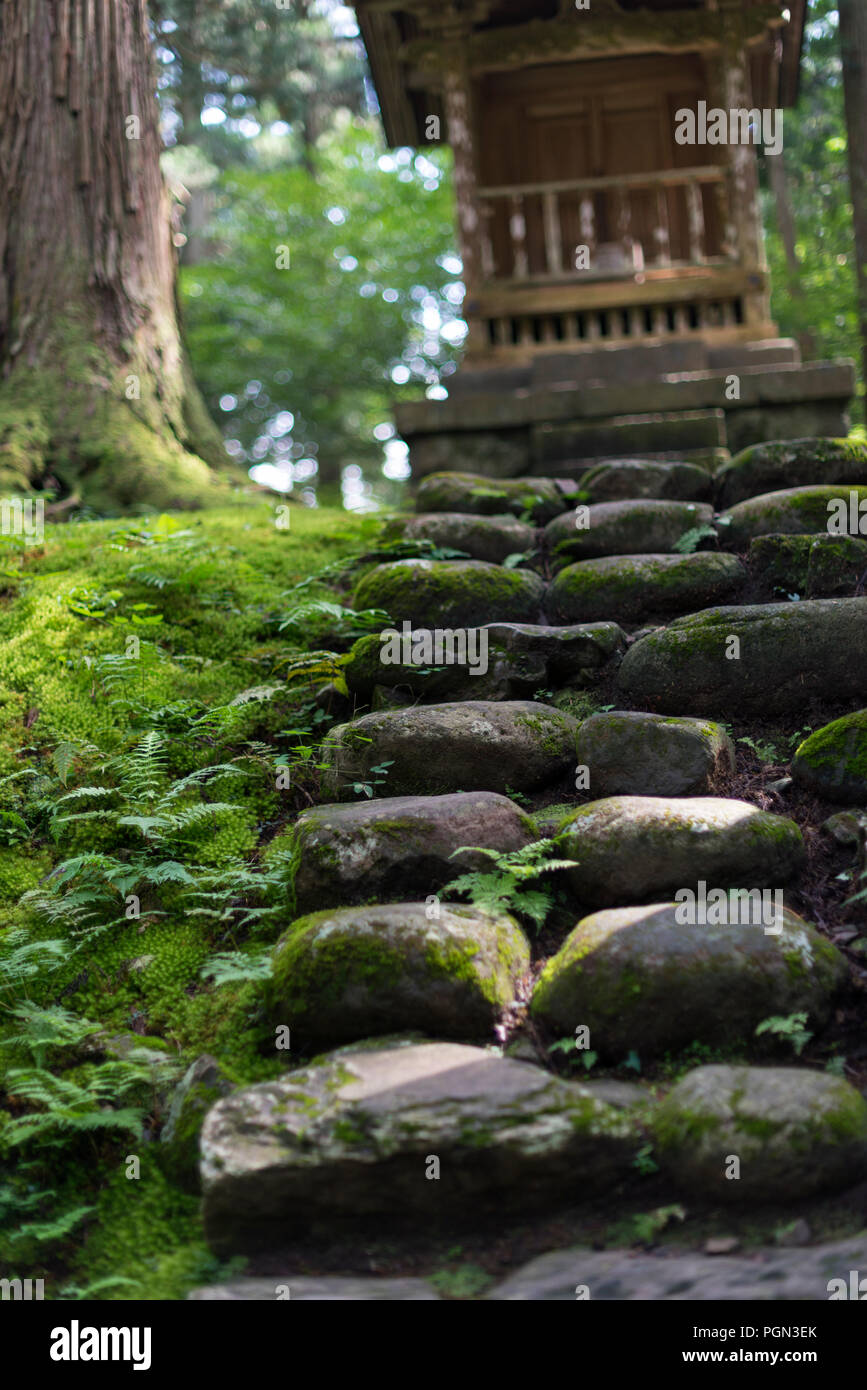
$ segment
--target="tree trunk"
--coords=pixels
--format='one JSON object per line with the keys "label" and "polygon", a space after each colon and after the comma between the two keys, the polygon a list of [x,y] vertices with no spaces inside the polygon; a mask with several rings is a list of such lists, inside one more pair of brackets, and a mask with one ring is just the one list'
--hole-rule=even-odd
{"label": "tree trunk", "polygon": [[[778,228],[786,259],[787,273],[787,290],[793,299],[802,301],[806,298],[801,280],[802,268],[797,252],[795,220],[790,198],[784,152],[777,155],[766,155],[765,159],[771,191],[774,197]],[[815,338],[809,330],[803,330],[797,334],[803,360],[808,360],[816,355]]]}
{"label": "tree trunk", "polygon": [[867,6],[863,0],[839,0],[838,8],[848,142],[848,158],[854,223],[860,333],[865,381],[867,381]]}
{"label": "tree trunk", "polygon": [[0,6],[0,430],[0,489],[52,486],[80,495],[97,509],[197,505],[219,493],[219,479],[207,464],[228,470],[231,466],[194,383],[181,341],[168,196],[159,166],[160,138],[145,0],[4,0]]}

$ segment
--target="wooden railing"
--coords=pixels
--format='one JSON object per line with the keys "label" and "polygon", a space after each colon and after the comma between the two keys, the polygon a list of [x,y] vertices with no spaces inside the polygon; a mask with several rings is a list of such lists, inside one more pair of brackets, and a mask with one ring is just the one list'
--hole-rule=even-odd
{"label": "wooden railing", "polygon": [[726,199],[726,169],[721,166],[704,166],[675,170],[507,186],[479,188],[478,197],[483,220],[482,271],[487,282],[604,279],[638,275],[646,268],[671,267],[733,261],[734,253]]}

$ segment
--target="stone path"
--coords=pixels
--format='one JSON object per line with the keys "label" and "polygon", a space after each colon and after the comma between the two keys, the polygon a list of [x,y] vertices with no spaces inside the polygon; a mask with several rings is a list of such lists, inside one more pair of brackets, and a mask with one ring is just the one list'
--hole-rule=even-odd
{"label": "stone path", "polygon": [[[359,582],[354,606],[386,609],[396,628],[358,642],[345,669],[356,717],[327,734],[322,751],[324,803],[303,814],[280,841],[293,853],[294,884],[264,1003],[276,1030],[291,1029],[293,1064],[279,1080],[223,1092],[206,1114],[199,1144],[206,1233],[216,1254],[257,1256],[365,1225],[397,1237],[639,1196],[649,1177],[688,1210],[747,1210],[844,1194],[867,1181],[867,1100],[844,1076],[768,1049],[758,1027],[781,1017],[819,1037],[851,983],[846,956],[786,901],[805,874],[805,836],[784,794],[751,801],[730,793],[742,766],[725,720],[774,718],[793,735],[804,727],[806,702],[845,714],[810,733],[793,757],[791,785],[827,802],[827,813],[867,804],[867,609],[860,587],[867,561],[857,517],[867,493],[867,448],[840,441],[806,440],[756,446],[711,475],[694,464],[611,460],[568,479],[491,479],[458,472],[426,477],[417,489],[417,515],[388,522],[386,537],[430,541],[450,558],[394,561],[371,568]],[[827,1299],[829,1281],[867,1264],[867,1236],[846,1242],[723,1258],[698,1252],[562,1249],[533,1260],[484,1295],[494,1299]],[[433,1299],[440,1293],[423,1279],[363,1279],[350,1270],[340,1277],[261,1276],[195,1292],[194,1299]],[[709,1061],[660,1071],[654,1084],[595,1079],[591,1066],[659,1065],[692,1045]],[[555,836],[559,868],[521,889],[521,875],[542,836]],[[573,1040],[572,1070],[558,1075],[544,1061],[553,1042]],[[467,872],[478,875],[472,905],[448,886]],[[497,854],[511,894],[490,899]],[[827,525],[843,501],[851,535]]]}

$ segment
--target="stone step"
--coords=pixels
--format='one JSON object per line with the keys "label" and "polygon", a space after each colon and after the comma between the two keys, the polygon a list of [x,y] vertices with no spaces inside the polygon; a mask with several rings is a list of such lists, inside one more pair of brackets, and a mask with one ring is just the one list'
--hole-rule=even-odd
{"label": "stone step", "polygon": [[438,547],[463,551],[468,558],[501,565],[511,555],[532,553],[537,548],[538,534],[536,527],[511,514],[497,515],[480,515],[458,512],[429,512],[413,516],[393,518],[384,525],[382,536],[384,541],[411,540],[428,540]]}
{"label": "stone step", "polygon": [[489,867],[489,860],[482,854],[465,853],[452,858],[462,846],[483,847],[503,853],[519,849],[539,839],[532,821],[509,798],[489,792],[470,792],[446,796],[384,798],[351,804],[321,805],[302,814],[288,832],[271,842],[265,855],[283,852],[292,857],[292,867],[287,924],[295,917],[320,910],[373,902],[406,902],[429,896],[464,872]]}
{"label": "stone step", "polygon": [[246,1278],[193,1290],[187,1297],[188,1301],[426,1301],[440,1300],[440,1296],[426,1280],[411,1278],[381,1278],[349,1275],[316,1277],[288,1273],[266,1278]]}
{"label": "stone step", "polygon": [[650,1127],[663,1171],[683,1191],[723,1205],[794,1202],[826,1192],[841,1191],[862,1184],[867,1176],[867,1099],[844,1079],[822,1072],[793,1067],[755,1067],[712,1065],[692,1070],[670,1090],[651,1116]]}
{"label": "stone step", "polygon": [[399,633],[399,641],[387,631],[362,638],[353,646],[342,672],[350,691],[369,703],[378,687],[409,693],[412,697],[433,700],[511,700],[529,696],[552,685],[570,683],[583,672],[596,672],[626,649],[625,635],[616,623],[581,624],[562,627],[513,623],[496,623],[459,632],[438,627]]}
{"label": "stone step", "polygon": [[498,516],[507,512],[543,524],[575,502],[579,488],[576,480],[540,477],[494,478],[478,474],[457,472],[438,472],[424,478],[416,490],[416,512],[421,513],[469,513]]}
{"label": "stone step", "polygon": [[692,502],[640,499],[604,502],[571,510],[548,523],[543,532],[542,542],[556,569],[578,560],[625,555],[672,552],[685,534],[699,528],[712,526],[714,515],[711,506]]}
{"label": "stone step", "polygon": [[587,792],[595,799],[620,795],[638,795],[672,797],[703,796],[713,792],[718,782],[734,773],[736,765],[734,745],[720,724],[688,717],[676,718],[636,711],[604,711],[581,721],[576,740],[576,763],[586,774],[579,789]]}
{"label": "stone step", "polygon": [[371,1221],[381,1230],[386,1217],[391,1231],[519,1212],[586,1200],[625,1181],[641,1139],[637,1111],[620,1109],[594,1097],[591,1086],[561,1080],[540,1068],[459,1044],[432,1042],[341,1050],[281,1079],[244,1088],[219,1102],[208,1114],[200,1139],[205,1237],[218,1255],[281,1247],[304,1231]]}
{"label": "stone step", "polygon": [[[772,1301],[863,1300],[862,1273],[867,1267],[867,1232],[843,1240],[794,1248],[764,1247],[739,1255],[711,1255],[695,1251],[573,1248],[552,1251],[523,1265],[483,1295],[485,1301],[664,1301],[765,1303]],[[348,1276],[309,1277],[291,1272],[266,1278],[246,1278],[195,1290],[187,1298],[194,1301],[272,1301],[290,1298],[294,1301],[431,1301],[441,1297],[425,1279]],[[714,1348],[723,1344],[709,1338],[706,1345]]]}
{"label": "stone step", "polygon": [[713,491],[713,479],[708,471],[694,463],[678,462],[651,462],[643,460],[604,461],[583,474],[580,481],[582,497],[592,503],[644,499],[661,499],[677,501],[708,502]]}
{"label": "stone step", "polygon": [[716,493],[718,506],[731,507],[751,497],[779,490],[811,485],[860,483],[867,479],[867,445],[846,439],[806,438],[762,443],[744,449],[716,472]]}
{"label": "stone step", "polygon": [[805,853],[801,833],[795,822],[739,800],[710,797],[679,798],[640,796],[615,796],[588,803],[569,813],[560,824],[559,851],[580,864],[565,873],[577,898],[591,907],[616,907],[624,904],[659,902],[681,889],[697,890],[700,881],[709,888],[745,888],[776,889],[792,881],[804,864]]}
{"label": "stone step", "polygon": [[574,1036],[579,1026],[590,1030],[584,1042],[605,1063],[618,1066],[634,1050],[644,1063],[698,1043],[711,1047],[756,1049],[755,1030],[765,1019],[803,1011],[814,1034],[828,1023],[834,998],[849,974],[845,958],[808,923],[781,905],[782,894],[727,895],[725,901],[691,913],[686,902],[604,910],[581,920],[543,970],[531,999],[531,1015],[555,1037]]}
{"label": "stone step", "polygon": [[494,622],[538,622],[541,617],[546,586],[542,578],[528,569],[511,569],[480,561],[434,561],[423,559],[406,559],[376,566],[363,577],[357,586],[353,602],[356,609],[382,608],[397,625],[408,621],[415,627],[466,628]]}
{"label": "stone step", "polygon": [[867,710],[862,708],[813,731],[796,750],[791,764],[792,776],[797,783],[827,800],[839,804],[867,805]]}
{"label": "stone step", "polygon": [[797,595],[798,599],[854,596],[856,588],[867,574],[867,538],[822,533],[814,533],[759,536],[750,542],[749,563],[750,572],[776,594]]}
{"label": "stone step", "polygon": [[655,617],[679,614],[732,599],[746,583],[747,571],[735,555],[702,552],[687,555],[653,554],[618,556],[579,561],[561,570],[549,586],[544,600],[546,613],[551,621],[562,623],[613,621],[623,624],[633,624]]}
{"label": "stone step", "polygon": [[383,784],[392,795],[430,795],[481,790],[505,793],[509,788],[526,793],[556,783],[575,765],[576,720],[553,707],[532,701],[468,701],[372,713],[331,730],[321,748],[324,794],[337,799],[352,795],[354,785],[366,783],[375,775],[373,769],[389,763]]}
{"label": "stone step", "polygon": [[[554,1251],[530,1262],[489,1291],[485,1298],[497,1301],[574,1301],[577,1297],[600,1301],[734,1301],[746,1304],[773,1301],[822,1301],[848,1298],[863,1299],[858,1272],[867,1269],[867,1232],[843,1241],[794,1249],[763,1248],[739,1256],[711,1256],[697,1252],[614,1250],[599,1251],[583,1248]],[[707,1345],[717,1347],[723,1344],[708,1339]]]}
{"label": "stone step", "polygon": [[530,950],[526,937],[513,917],[468,906],[435,902],[405,903],[332,910],[301,918],[281,938],[273,952],[273,974],[266,988],[267,1011],[275,1026],[289,1026],[293,1043],[303,1054],[379,1035],[418,1030],[435,1037],[469,1042],[490,1040],[503,1009],[514,1002],[518,983],[530,968]]}
{"label": "stone step", "polygon": [[667,627],[638,639],[627,652],[618,671],[618,689],[631,700],[655,711],[730,719],[733,715],[788,716],[801,721],[805,704],[812,700],[865,702],[867,695],[867,602],[860,598],[842,598],[777,604],[718,607],[681,617]]}
{"label": "stone step", "polygon": [[[752,497],[735,505],[716,519],[721,542],[728,549],[744,551],[758,536],[813,533],[823,532],[837,536],[867,534],[867,484],[851,484],[844,487],[830,485],[789,488]],[[865,515],[858,510],[863,502]],[[858,530],[863,519],[864,531]]]}

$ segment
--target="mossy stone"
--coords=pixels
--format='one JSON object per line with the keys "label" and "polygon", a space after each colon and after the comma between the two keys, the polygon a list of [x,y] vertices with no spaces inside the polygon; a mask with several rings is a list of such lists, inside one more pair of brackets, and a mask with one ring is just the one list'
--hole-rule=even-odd
{"label": "mossy stone", "polygon": [[570,814],[560,826],[560,844],[565,857],[576,860],[579,866],[566,872],[578,900],[599,907],[663,900],[667,894],[705,882],[708,888],[778,888],[792,880],[802,867],[805,852],[801,833],[794,821],[758,809],[749,803],[728,798],[690,797],[613,796],[586,804]]}
{"label": "mossy stone", "polygon": [[766,1017],[804,1010],[815,1028],[825,1026],[834,996],[847,977],[846,959],[809,924],[786,908],[777,919],[773,894],[763,901],[754,893],[751,900],[730,895],[725,910],[729,921],[722,925],[680,923],[681,905],[665,904],[601,911],[580,921],[557,953],[547,963],[532,995],[531,1014],[558,1036],[572,1034],[581,1023],[590,1029],[589,1046],[608,1062],[621,1062],[632,1049],[647,1060],[698,1042],[715,1048],[752,1043],[756,1026]]}
{"label": "mossy stone", "polygon": [[792,774],[797,782],[831,802],[862,805],[867,804],[867,710],[862,709],[842,717],[813,732],[797,749],[792,762]]}
{"label": "mossy stone", "polygon": [[291,1027],[302,1051],[411,1028],[439,1037],[470,1041],[489,1037],[501,1009],[514,1000],[517,981],[529,967],[529,946],[518,924],[508,915],[435,902],[394,904],[313,914],[294,923],[275,948],[273,977],[267,984],[268,1010],[273,1019]]}
{"label": "mossy stone", "polygon": [[357,609],[377,608],[386,611],[394,623],[411,622],[414,628],[446,629],[459,627],[468,628],[501,621],[533,622],[539,618],[545,591],[544,581],[532,571],[511,569],[478,561],[403,560],[377,566],[360,581],[355,592],[354,605]]}
{"label": "mossy stone", "polygon": [[765,442],[748,447],[717,471],[715,478],[718,506],[730,507],[748,498],[777,490],[808,485],[863,483],[867,480],[867,445],[859,441],[830,438],[802,438],[790,440]]}
{"label": "mossy stone", "polygon": [[560,571],[550,586],[546,599],[546,610],[549,617],[558,622],[586,622],[607,620],[634,624],[652,615],[677,614],[696,607],[719,602],[735,595],[746,579],[746,571],[736,556],[710,553],[697,553],[686,555],[650,554],[608,557],[577,562]]}
{"label": "mossy stone", "polygon": [[688,1073],[653,1112],[651,1126],[659,1158],[670,1179],[698,1197],[725,1205],[799,1200],[820,1193],[850,1188],[862,1181],[867,1154],[867,1100],[846,1081],[825,1073],[797,1068],[705,1066]]}

